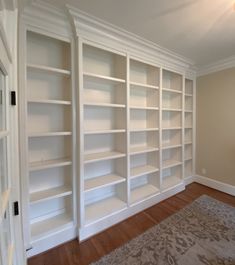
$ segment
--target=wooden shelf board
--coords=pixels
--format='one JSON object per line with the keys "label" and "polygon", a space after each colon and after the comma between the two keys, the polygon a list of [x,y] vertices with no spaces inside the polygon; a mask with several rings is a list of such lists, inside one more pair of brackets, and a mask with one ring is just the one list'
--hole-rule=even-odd
{"label": "wooden shelf board", "polygon": [[112,151],[107,151],[109,152],[105,152],[90,154],[85,154],[84,159],[84,163],[89,163],[99,161],[113,159],[123,157],[127,155],[125,154],[120,152]]}
{"label": "wooden shelf board", "polygon": [[67,131],[63,131],[61,132],[42,132],[30,133],[29,132],[28,137],[46,137],[61,136],[67,136],[72,135],[72,132]]}
{"label": "wooden shelf board", "polygon": [[159,128],[132,128],[131,127],[130,132],[144,132],[147,131],[145,132],[152,131],[159,131]]}
{"label": "wooden shelf board", "polygon": [[110,197],[100,201],[86,206],[85,209],[85,221],[86,225],[90,224],[94,222],[98,221],[98,220],[111,215],[124,209],[127,207],[127,204],[123,201],[116,197]]}
{"label": "wooden shelf board", "polygon": [[39,170],[52,168],[56,167],[60,167],[70,165],[72,164],[72,161],[70,159],[66,158],[61,158],[63,159],[57,159],[41,161],[33,162],[29,163],[29,171],[35,171]]}
{"label": "wooden shelf board", "polygon": [[2,139],[9,135],[9,131],[0,131],[0,139]]}
{"label": "wooden shelf board", "polygon": [[71,101],[58,100],[54,100],[38,99],[28,99],[28,103],[43,104],[49,104],[64,105],[71,105]]}
{"label": "wooden shelf board", "polygon": [[103,130],[89,131],[85,131],[84,133],[85,135],[100,134],[104,134],[119,133],[123,133],[127,131],[124,129],[115,129],[113,130]]}
{"label": "wooden shelf board", "polygon": [[158,107],[154,107],[140,106],[130,106],[130,110],[131,109],[135,110],[133,109],[142,110],[159,110],[159,108]]}
{"label": "wooden shelf board", "polygon": [[147,184],[136,188],[132,190],[131,189],[130,200],[130,204],[131,204],[144,200],[149,197],[155,195],[159,193],[159,189],[156,187],[150,184]]}
{"label": "wooden shelf board", "polygon": [[169,92],[182,94],[182,91],[178,90],[171,89],[167,88],[162,88],[163,91],[165,91]]}
{"label": "wooden shelf board", "polygon": [[152,85],[136,82],[130,81],[130,85],[133,86],[144,88],[159,89],[159,86]]}
{"label": "wooden shelf board", "polygon": [[162,147],[163,150],[176,148],[181,147],[183,146],[181,144],[177,144],[175,145],[167,145],[166,147],[166,145]]}
{"label": "wooden shelf board", "polygon": [[174,176],[168,176],[170,177],[163,178],[162,183],[162,190],[163,190],[173,187],[178,184],[182,182],[182,179],[178,177]]}
{"label": "wooden shelf board", "polygon": [[193,97],[193,94],[185,93],[185,96],[188,97]]}
{"label": "wooden shelf board", "polygon": [[46,66],[34,64],[27,64],[27,68],[31,70],[41,71],[51,73],[61,74],[65,75],[69,75],[72,73],[68,70],[57,68]]}
{"label": "wooden shelf board", "polygon": [[193,113],[193,110],[186,110],[183,112],[188,113]]}
{"label": "wooden shelf board", "polygon": [[189,161],[193,159],[192,157],[189,157],[184,159],[185,162]]}
{"label": "wooden shelf board", "polygon": [[90,102],[86,102],[85,101],[84,106],[89,106],[100,107],[104,107],[119,108],[125,108],[126,106],[125,104],[121,104],[105,103],[96,103]]}
{"label": "wooden shelf board", "polygon": [[30,194],[30,204],[33,204],[42,202],[53,199],[61,197],[64,197],[72,194],[72,192],[71,188],[63,186],[62,187],[58,187],[50,189],[40,191],[36,192]]}
{"label": "wooden shelf board", "polygon": [[135,178],[140,176],[152,173],[159,171],[159,169],[153,166],[149,165],[145,165],[136,167],[130,169],[130,172],[131,178]]}
{"label": "wooden shelf board", "polygon": [[86,80],[87,79],[95,81],[100,80],[100,81],[115,83],[125,83],[126,81],[126,80],[118,78],[107,76],[96,74],[85,72],[84,71],[83,76]]}
{"label": "wooden shelf board", "polygon": [[187,141],[189,142],[184,142],[185,145],[192,145],[193,144],[192,141]]}
{"label": "wooden shelf board", "polygon": [[162,108],[162,111],[168,111],[177,112],[181,112],[182,110],[183,109],[171,108]]}
{"label": "wooden shelf board", "polygon": [[171,159],[163,161],[163,169],[164,169],[177,166],[177,165],[181,165],[183,163],[181,161],[173,160],[169,160]]}
{"label": "wooden shelf board", "polygon": [[173,127],[165,127],[161,129],[163,130],[180,130],[183,128],[179,126],[175,126]]}
{"label": "wooden shelf board", "polygon": [[159,149],[155,147],[145,146],[139,146],[135,147],[130,147],[130,153],[131,155],[145,153],[154,151],[158,151]]}
{"label": "wooden shelf board", "polygon": [[185,126],[184,129],[193,129],[193,127],[191,126]]}
{"label": "wooden shelf board", "polygon": [[65,213],[59,215],[57,215],[51,218],[31,224],[31,232],[32,242],[34,242],[42,238],[43,237],[50,235],[48,234],[53,234],[62,230],[65,228],[73,225],[72,218],[69,214]]}
{"label": "wooden shelf board", "polygon": [[85,192],[91,191],[96,189],[109,186],[118,184],[119,183],[124,182],[126,179],[114,173],[113,174],[109,174],[97,177],[91,179],[85,180],[84,186]]}

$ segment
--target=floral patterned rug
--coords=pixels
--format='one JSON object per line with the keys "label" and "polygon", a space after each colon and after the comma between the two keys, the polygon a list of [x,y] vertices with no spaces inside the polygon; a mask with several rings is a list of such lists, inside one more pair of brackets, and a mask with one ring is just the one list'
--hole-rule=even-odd
{"label": "floral patterned rug", "polygon": [[100,259],[98,262],[92,263],[92,265],[203,265],[235,265],[235,208],[204,195],[203,195],[188,206],[178,212],[126,244]]}

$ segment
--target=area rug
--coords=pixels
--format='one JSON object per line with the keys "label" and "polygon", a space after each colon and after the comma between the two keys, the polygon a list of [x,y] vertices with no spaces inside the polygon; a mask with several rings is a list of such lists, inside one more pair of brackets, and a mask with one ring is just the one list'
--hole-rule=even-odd
{"label": "area rug", "polygon": [[235,208],[204,195],[203,195],[188,206],[153,227],[133,240],[100,259],[91,265],[183,265],[235,265]]}

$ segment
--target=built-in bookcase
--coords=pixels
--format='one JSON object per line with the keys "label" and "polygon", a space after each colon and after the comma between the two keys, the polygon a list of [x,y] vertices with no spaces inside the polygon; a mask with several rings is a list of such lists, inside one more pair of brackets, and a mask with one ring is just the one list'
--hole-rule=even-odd
{"label": "built-in bookcase", "polygon": [[75,224],[74,183],[73,160],[73,117],[72,119],[73,106],[71,80],[71,46],[69,41],[67,42],[30,31],[26,31],[26,70],[25,99],[26,108],[25,126],[26,146],[26,169],[25,176],[27,176],[28,192],[28,212],[24,214],[28,216],[30,232],[28,245],[33,245],[46,237],[53,236],[64,229]]}
{"label": "built-in bookcase", "polygon": [[187,79],[185,79],[185,91],[184,95],[185,99],[184,118],[185,118],[184,125],[184,161],[185,173],[185,177],[188,177],[193,175],[194,167],[194,161],[193,157],[194,153],[193,149],[194,145],[194,141],[193,137],[194,133],[193,123],[194,115],[193,111],[194,109],[194,84],[193,80]]}
{"label": "built-in bookcase", "polygon": [[162,137],[161,141],[162,147],[162,177],[161,181],[162,185],[162,190],[168,189],[181,182],[183,177],[183,76],[180,74],[172,72],[167,70],[162,70],[162,114],[161,118],[162,128]]}
{"label": "built-in bookcase", "polygon": [[81,174],[81,213],[81,226],[89,225],[101,219],[126,208],[127,202],[127,134],[126,71],[126,59],[124,55],[117,54],[111,51],[94,47],[84,43],[82,46],[82,79],[80,91],[80,95],[83,114],[81,128],[81,150],[83,155],[81,157]]}

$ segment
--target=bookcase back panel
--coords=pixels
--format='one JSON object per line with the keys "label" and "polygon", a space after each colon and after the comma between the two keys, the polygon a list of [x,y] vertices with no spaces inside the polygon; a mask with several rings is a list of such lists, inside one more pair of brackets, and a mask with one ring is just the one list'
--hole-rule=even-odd
{"label": "bookcase back panel", "polygon": [[130,91],[130,106],[149,107],[159,107],[159,94],[158,90],[154,89],[149,89],[136,86],[131,86]]}
{"label": "bookcase back panel", "polygon": [[47,219],[62,213],[67,212],[71,212],[71,208],[72,206],[71,201],[71,197],[69,196],[65,197],[64,197],[53,199],[35,204],[31,205],[30,208],[30,218],[31,222],[35,222],[40,220]]}
{"label": "bookcase back panel", "polygon": [[130,168],[140,167],[141,166],[150,165],[157,168],[159,167],[159,155],[158,151],[154,151],[152,152],[145,153],[141,154],[133,155],[130,157]]}
{"label": "bookcase back panel", "polygon": [[43,99],[46,100],[71,100],[71,90],[69,89],[70,85],[70,79],[67,78],[62,75],[53,75],[49,73],[43,72],[45,73],[39,72],[37,72],[28,70],[27,75],[27,99],[30,100],[36,99],[37,100]]}
{"label": "bookcase back panel", "polygon": [[71,157],[71,141],[70,137],[67,137],[59,136],[57,137],[47,137],[30,139],[29,142],[29,162],[36,162],[40,161],[42,162],[48,160],[63,158],[67,157]]}
{"label": "bookcase back panel", "polygon": [[38,132],[36,133],[43,132],[51,132],[70,131],[71,129],[71,111],[69,107],[67,106],[59,105],[55,105],[45,104],[47,105],[43,106],[40,104],[28,104],[28,127],[29,133]]}
{"label": "bookcase back panel", "polygon": [[31,32],[27,32],[27,62],[31,64],[35,64],[40,65],[57,68],[64,69],[70,69],[70,48],[68,43],[57,40],[46,36]]}
{"label": "bookcase back panel", "polygon": [[163,70],[163,77],[162,84],[163,88],[165,88],[174,90],[178,91],[182,91],[182,76],[178,74],[165,70]]}
{"label": "bookcase back panel", "polygon": [[182,161],[182,148],[175,148],[171,149],[163,150],[162,156],[163,158],[163,164],[164,162],[165,161],[169,160],[178,161]]}
{"label": "bookcase back panel", "polygon": [[162,146],[165,147],[173,145],[177,145],[182,144],[182,131],[180,130],[164,130],[162,134]]}
{"label": "bookcase back panel", "polygon": [[130,63],[130,79],[133,83],[134,82],[151,85],[156,86],[160,85],[159,84],[159,69],[155,67],[133,60],[131,60]]}
{"label": "bookcase back panel", "polygon": [[192,127],[193,125],[193,114],[191,113],[185,113],[185,127]]}
{"label": "bookcase back panel", "polygon": [[115,151],[125,152],[126,144],[125,136],[122,132],[117,134],[106,134],[92,135],[88,135],[85,137],[85,141],[84,148],[86,154],[104,152],[116,150]]}
{"label": "bookcase back panel", "polygon": [[125,124],[126,119],[125,114],[125,110],[119,109],[110,108],[102,107],[98,108],[91,106],[85,108],[84,113],[84,130],[86,131],[103,130],[124,129],[125,129],[126,125]]}
{"label": "bookcase back panel", "polygon": [[180,112],[174,111],[176,112],[172,111],[163,111],[162,116],[162,124],[163,128],[180,127],[182,126],[182,113]]}
{"label": "bookcase back panel", "polygon": [[188,142],[192,142],[193,140],[193,130],[191,129],[185,129],[185,142],[187,143]]}
{"label": "bookcase back panel", "polygon": [[122,56],[94,47],[92,47],[88,45],[83,45],[83,71],[86,72],[100,75],[124,79],[126,78],[126,58]]}
{"label": "bookcase back panel", "polygon": [[185,146],[185,159],[191,159],[193,154],[192,150],[192,146],[193,145],[189,144]]}
{"label": "bookcase back panel", "polygon": [[185,93],[188,94],[193,95],[193,81],[191,80],[186,79],[185,82]]}
{"label": "bookcase back panel", "polygon": [[162,100],[163,98],[162,102],[163,108],[169,108],[178,109],[182,109],[182,94],[174,93],[167,91],[163,91],[162,96]]}
{"label": "bookcase back panel", "polygon": [[118,104],[126,104],[125,93],[126,93],[126,89],[124,85],[123,84],[119,85],[117,85],[106,83],[90,82],[86,81],[88,82],[84,82],[84,94],[83,92],[84,100],[85,102],[96,103]]}
{"label": "bookcase back panel", "polygon": [[130,111],[130,127],[131,129],[135,129],[154,128],[158,128],[158,120],[159,120],[158,116],[158,111],[150,110],[139,110],[135,109]]}
{"label": "bookcase back panel", "polygon": [[193,111],[193,99],[190,95],[190,97],[186,96],[185,99],[185,110],[188,111]]}
{"label": "bookcase back panel", "polygon": [[137,146],[146,146],[157,147],[159,146],[158,141],[158,132],[132,132],[130,135],[130,144],[132,147]]}
{"label": "bookcase back panel", "polygon": [[64,186],[72,188],[71,175],[71,166],[68,166],[64,167],[52,168],[38,171],[30,172],[29,181],[29,186],[30,190],[29,191],[30,193],[34,192],[41,191],[53,188]]}

